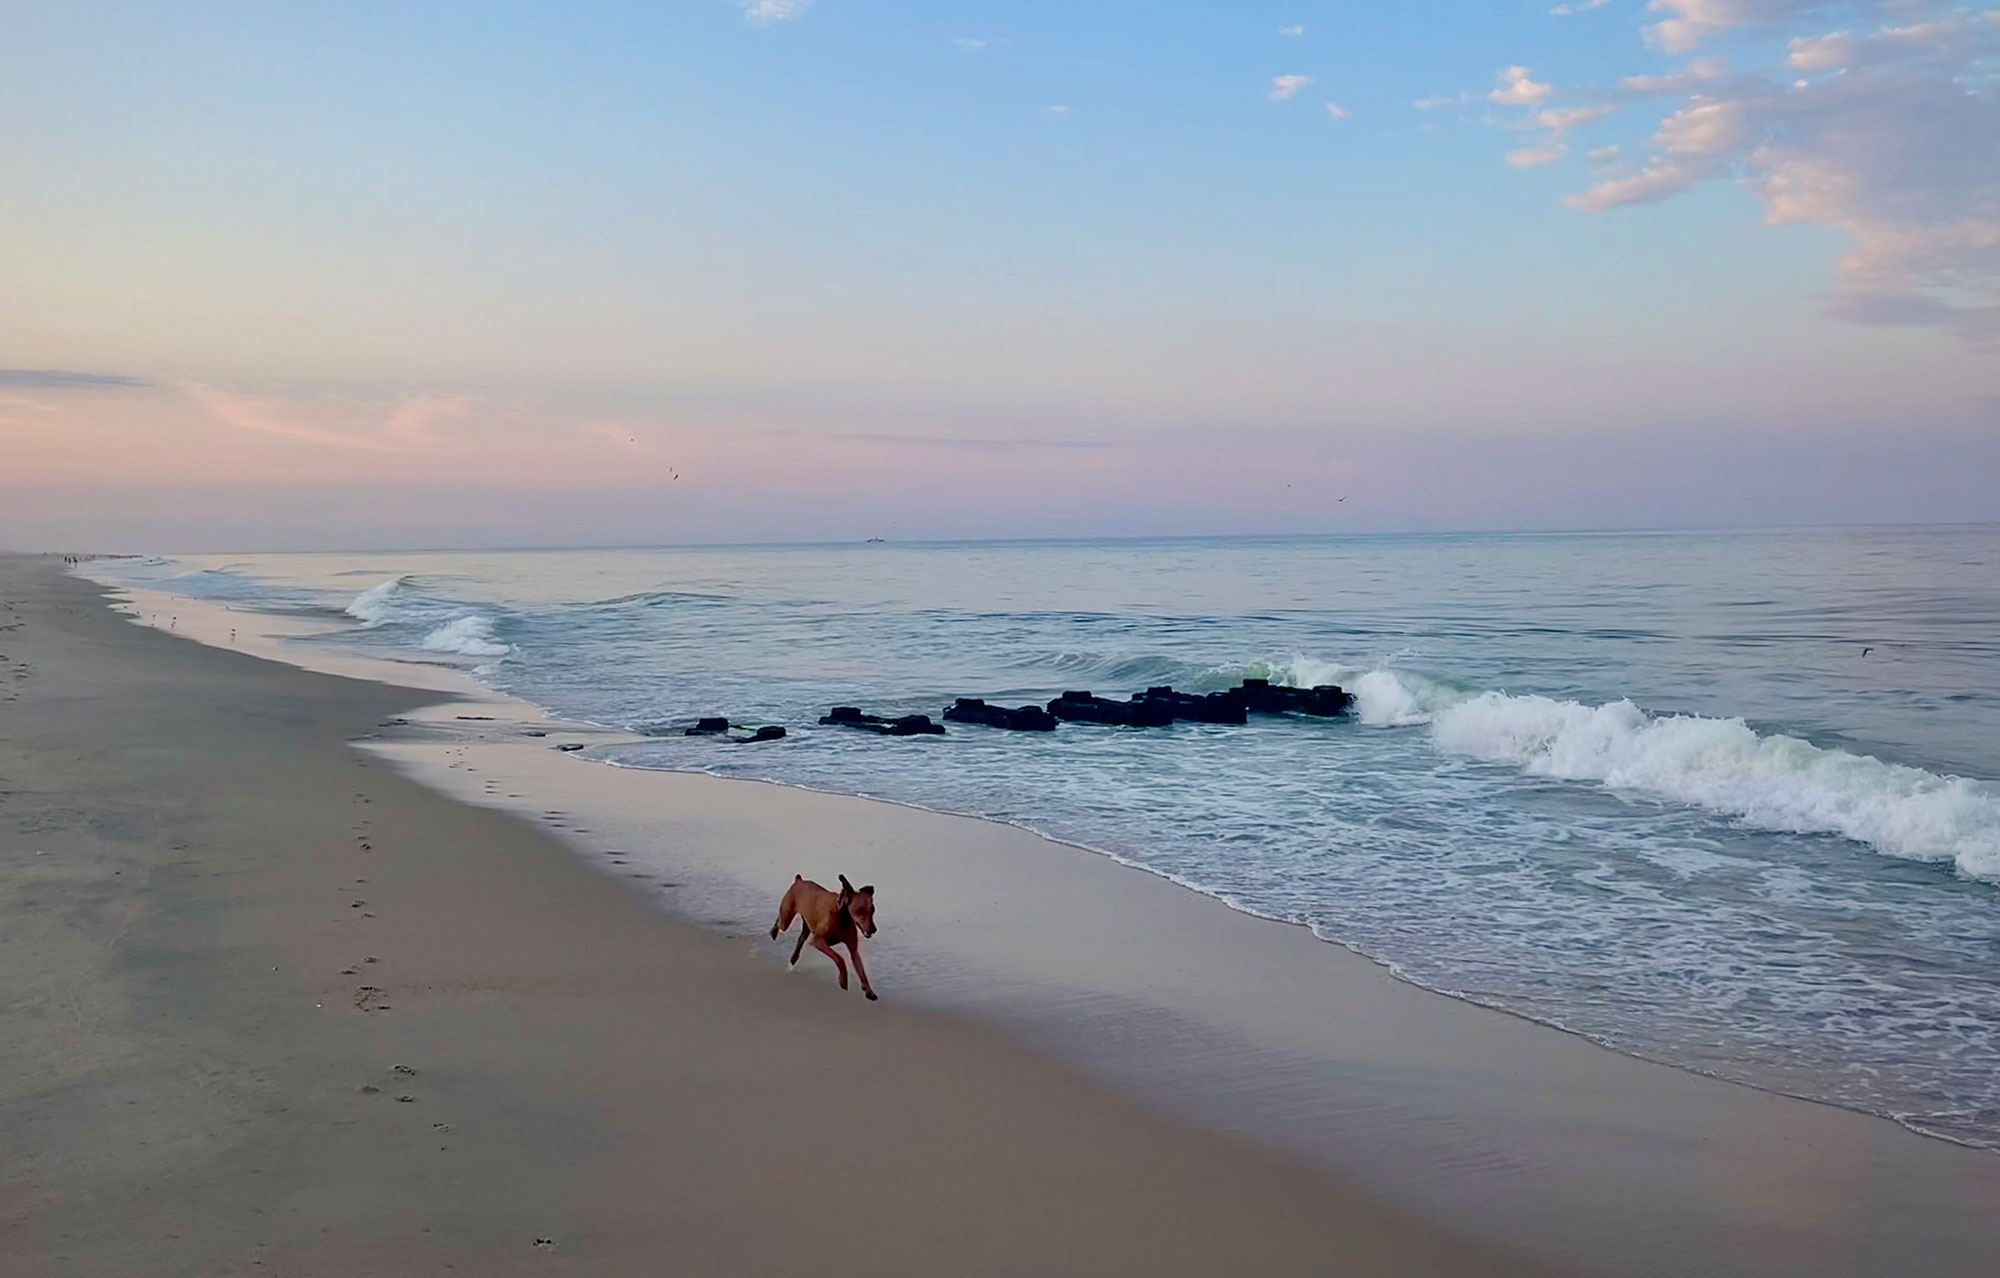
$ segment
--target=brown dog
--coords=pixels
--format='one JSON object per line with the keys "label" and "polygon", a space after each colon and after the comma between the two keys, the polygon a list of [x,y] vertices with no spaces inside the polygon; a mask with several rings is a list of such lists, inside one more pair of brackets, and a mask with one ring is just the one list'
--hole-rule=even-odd
{"label": "brown dog", "polygon": [[808,940],[835,964],[841,990],[848,989],[847,965],[832,947],[836,944],[845,944],[867,999],[877,999],[858,950],[858,940],[875,935],[873,884],[855,889],[842,874],[838,894],[797,875],[782,899],[770,936],[775,939],[788,930],[796,917],[804,922],[789,963],[795,967]]}

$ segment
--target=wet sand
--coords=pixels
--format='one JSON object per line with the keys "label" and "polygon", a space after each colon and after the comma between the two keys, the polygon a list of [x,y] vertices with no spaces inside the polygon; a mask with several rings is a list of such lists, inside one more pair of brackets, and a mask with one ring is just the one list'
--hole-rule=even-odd
{"label": "wet sand", "polygon": [[437,695],[308,673],[129,625],[50,559],[0,558],[0,1008],[0,1272],[42,1274],[764,1273],[797,1266],[831,1274],[1221,1273],[1490,1274],[1534,1272],[1380,1200],[1330,1171],[1172,1120],[1017,1045],[1002,1031],[890,1003],[868,1004],[756,958],[744,939],[678,922],[611,875],[596,873],[527,821],[445,799],[348,744]]}

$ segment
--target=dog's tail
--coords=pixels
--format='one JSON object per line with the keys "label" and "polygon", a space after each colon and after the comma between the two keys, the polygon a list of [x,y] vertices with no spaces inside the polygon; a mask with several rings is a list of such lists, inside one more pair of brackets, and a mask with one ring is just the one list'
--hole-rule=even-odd
{"label": "dog's tail", "polygon": [[[782,934],[788,931],[796,916],[795,904],[792,893],[788,891],[781,900],[776,920],[770,931],[771,938],[776,939]],[[802,881],[802,875],[795,875],[795,886]]]}

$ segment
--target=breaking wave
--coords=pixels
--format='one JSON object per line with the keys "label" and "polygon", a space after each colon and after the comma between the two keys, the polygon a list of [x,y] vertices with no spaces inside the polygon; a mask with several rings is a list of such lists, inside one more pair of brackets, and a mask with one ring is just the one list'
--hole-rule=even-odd
{"label": "breaking wave", "polygon": [[1742,719],[1649,714],[1627,699],[1596,706],[1575,701],[1470,689],[1408,670],[1358,667],[1297,656],[1214,670],[1221,680],[1244,675],[1298,687],[1337,682],[1355,697],[1354,715],[1371,727],[1429,726],[1434,743],[1446,752],[1515,766],[1532,775],[1599,783],[1611,789],[1690,804],[1768,831],[1843,836],[1894,858],[1952,864],[1963,876],[2000,882],[2000,785],[1943,775],[1838,749],[1821,748],[1792,735],[1758,733]]}
{"label": "breaking wave", "polygon": [[382,625],[394,619],[397,611],[396,604],[397,596],[409,582],[408,576],[399,576],[362,591],[345,607],[344,612],[371,627]]}
{"label": "breaking wave", "polygon": [[1720,812],[1767,830],[1841,835],[1892,856],[1918,861],[1949,862],[1969,878],[2000,881],[2000,787],[1813,745],[1794,736],[1758,734],[1741,719],[1649,715],[1627,699],[1599,706],[1542,697],[1487,692],[1439,712],[1433,723],[1433,738],[1447,751],[1519,766],[1529,774],[1599,782],[1613,789],[1662,797]]}
{"label": "breaking wave", "polygon": [[1363,724],[1375,727],[1404,727],[1429,723],[1437,711],[1472,696],[1476,692],[1431,675],[1379,666],[1373,668],[1330,662],[1299,654],[1289,658],[1255,661],[1242,666],[1217,668],[1209,674],[1222,687],[1244,678],[1264,678],[1277,685],[1303,687],[1337,684],[1354,697],[1354,716]]}
{"label": "breaking wave", "polygon": [[512,652],[512,647],[497,640],[493,634],[491,620],[481,615],[469,614],[455,619],[428,632],[419,645],[426,651],[455,653],[468,656],[489,657],[504,656]]}

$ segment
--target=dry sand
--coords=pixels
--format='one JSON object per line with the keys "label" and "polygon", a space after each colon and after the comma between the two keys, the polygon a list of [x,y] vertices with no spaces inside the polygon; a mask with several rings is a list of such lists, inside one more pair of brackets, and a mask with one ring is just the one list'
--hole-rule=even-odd
{"label": "dry sand", "polygon": [[333,678],[184,642],[113,617],[96,588],[18,556],[0,561],[0,1064],[0,1272],[14,1275],[536,1273],[754,1274],[796,1267],[831,1274],[1249,1273],[1472,1274],[1528,1272],[1392,1208],[1322,1169],[1178,1124],[1012,1044],[999,1032],[893,1005],[871,1005],[747,959],[741,942],[675,921],[518,819],[442,799],[347,744],[433,695]]}

